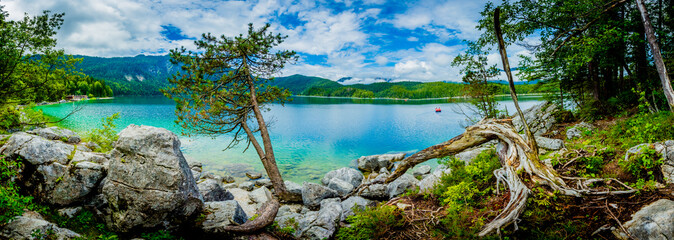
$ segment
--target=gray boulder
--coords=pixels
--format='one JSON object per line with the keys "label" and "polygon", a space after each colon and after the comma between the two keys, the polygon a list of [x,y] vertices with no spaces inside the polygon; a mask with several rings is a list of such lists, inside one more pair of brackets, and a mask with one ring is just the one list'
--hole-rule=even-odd
{"label": "gray boulder", "polygon": [[46,139],[51,140],[61,140],[68,143],[75,144],[81,142],[81,137],[76,133],[70,130],[57,127],[49,127],[47,128],[40,128],[27,132],[27,133],[40,136]]}
{"label": "gray boulder", "polygon": [[339,198],[332,198],[330,199],[325,199],[321,201],[320,206],[321,206],[316,218],[305,231],[303,229],[300,239],[313,239],[319,240],[326,239],[330,239],[336,230],[341,219],[341,215],[343,210],[341,206]]}
{"label": "gray boulder", "polygon": [[559,139],[546,138],[546,137],[539,136],[535,136],[536,142],[537,143],[539,148],[543,148],[543,149],[555,151],[564,148],[564,144],[563,140]]}
{"label": "gray boulder", "polygon": [[237,201],[243,210],[248,216],[252,216],[256,213],[257,209],[255,206],[256,204],[252,202],[250,196],[250,192],[239,188],[233,188],[227,190],[234,196],[234,200]]}
{"label": "gray boulder", "polygon": [[414,189],[417,185],[419,181],[419,180],[408,174],[404,174],[392,182],[388,184],[387,189],[387,191],[389,198],[392,198],[404,193],[409,189]]}
{"label": "gray boulder", "polygon": [[239,188],[243,189],[247,191],[252,191],[255,187],[255,183],[250,181],[245,181],[239,184]]}
{"label": "gray boulder", "polygon": [[42,137],[21,133],[16,133],[11,136],[1,150],[0,154],[13,158],[20,158],[28,163],[34,170],[23,184],[31,195],[35,197],[40,201],[56,205],[67,205],[79,202],[91,193],[105,175],[105,170],[103,164],[108,160],[101,154],[78,151],[76,146],[66,144],[60,141],[48,140]]}
{"label": "gray boulder", "polygon": [[379,169],[384,168],[389,169],[393,167],[393,162],[399,161],[405,158],[405,153],[400,153],[398,154],[385,154],[379,155],[363,156],[357,159],[357,164],[359,169],[364,172],[377,172]]}
{"label": "gray boulder", "polygon": [[237,201],[233,200],[226,200],[228,201],[208,202],[204,203],[204,209],[205,219],[200,227],[205,233],[221,233],[226,232],[222,228],[227,226],[244,224],[248,219],[248,217]]}
{"label": "gray boulder", "polygon": [[302,192],[302,200],[305,206],[313,209],[318,207],[323,199],[329,198],[333,198],[338,196],[337,192],[329,188],[313,183],[304,182]]}
{"label": "gray boulder", "polygon": [[435,187],[439,182],[443,174],[449,174],[451,171],[451,169],[447,168],[442,165],[435,170],[430,174],[425,176],[423,179],[418,182],[419,189],[420,193],[427,193]]}
{"label": "gray boulder", "polygon": [[581,137],[583,132],[586,131],[590,130],[590,131],[594,129],[594,127],[592,124],[585,122],[581,122],[568,129],[567,128],[566,135],[567,139],[571,139],[579,137]]}
{"label": "gray boulder", "polygon": [[371,199],[380,200],[388,199],[387,186],[383,184],[373,184],[363,190],[360,195],[361,196],[365,198]]}
{"label": "gray boulder", "polygon": [[320,181],[325,185],[330,185],[330,180],[336,178],[344,181],[352,185],[354,188],[359,186],[363,180],[363,174],[358,170],[351,168],[346,167],[331,171],[325,174],[324,178]]}
{"label": "gray boulder", "polygon": [[[674,239],[674,201],[666,199],[661,199],[644,207],[640,210],[632,215],[632,219],[622,224],[634,239],[665,240]],[[613,232],[618,239],[630,239],[626,234],[618,229]]]}
{"label": "gray boulder", "polygon": [[204,179],[197,184],[198,190],[199,188],[199,192],[203,197],[204,202],[218,201],[222,201],[231,200],[235,198],[232,194],[222,187],[220,183],[213,179]]}
{"label": "gray boulder", "polygon": [[289,194],[288,196],[289,198],[285,200],[287,201],[292,202],[302,202],[302,192],[303,186],[291,181],[284,181],[287,193]]}
{"label": "gray boulder", "polygon": [[194,180],[197,181],[202,177],[203,170],[202,163],[198,162],[188,161],[188,165],[192,173]]}
{"label": "gray boulder", "polygon": [[462,161],[466,163],[467,164],[471,162],[482,152],[491,148],[490,146],[481,146],[483,145],[471,148],[470,148],[463,151],[454,155],[457,159]]}
{"label": "gray boulder", "polygon": [[354,186],[348,182],[345,181],[339,178],[333,178],[329,180],[329,184],[326,186],[329,188],[336,191],[339,196],[344,196],[350,193],[354,188]]}
{"label": "gray boulder", "polygon": [[111,153],[108,175],[102,188],[102,192],[107,200],[111,214],[110,218],[106,220],[109,227],[118,232],[129,232],[135,229],[152,228],[172,228],[193,216],[200,213],[203,205],[203,199],[199,192],[188,164],[180,149],[180,142],[175,134],[165,129],[146,126],[130,125],[119,133],[118,138]]}
{"label": "gray boulder", "polygon": [[429,174],[431,170],[431,167],[427,165],[420,165],[422,166],[418,166],[413,170],[412,175],[415,177],[420,177],[424,175]]}
{"label": "gray boulder", "polygon": [[270,190],[265,187],[261,187],[249,193],[249,197],[251,201],[255,204],[255,208],[258,209],[264,203],[272,199],[272,195],[270,191]]}
{"label": "gray boulder", "polygon": [[646,148],[650,148],[655,150],[661,157],[663,163],[661,166],[661,171],[666,183],[670,184],[674,184],[674,140],[666,140],[668,141],[653,143],[646,143],[637,145],[627,150],[625,157],[625,162],[636,155],[641,155]]}
{"label": "gray boulder", "polygon": [[341,221],[345,221],[346,218],[355,214],[354,211],[356,209],[363,210],[367,208],[368,207],[372,207],[376,205],[377,204],[373,201],[369,200],[359,196],[352,196],[341,202],[341,206],[343,211],[341,217]]}
{"label": "gray boulder", "polygon": [[45,235],[49,233],[53,234],[51,239],[55,239],[59,240],[81,238],[82,236],[68,229],[60,228],[55,224],[47,221],[38,213],[30,211],[22,213],[24,214],[16,217],[4,226],[0,227],[0,239],[25,240],[36,239],[33,234]]}
{"label": "gray boulder", "polygon": [[[523,111],[524,118],[526,121],[532,132],[535,136],[539,136],[545,133],[556,123],[556,119],[552,114],[559,109],[558,105],[546,102],[534,106],[530,108]],[[524,132],[524,126],[519,114],[515,114],[512,118],[512,122],[517,132]]]}

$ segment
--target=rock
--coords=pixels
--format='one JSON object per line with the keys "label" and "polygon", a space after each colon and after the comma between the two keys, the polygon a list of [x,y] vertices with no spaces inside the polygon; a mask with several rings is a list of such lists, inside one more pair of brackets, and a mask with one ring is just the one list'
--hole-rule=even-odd
{"label": "rock", "polygon": [[318,211],[309,211],[301,213],[301,218],[297,219],[297,226],[295,234],[294,234],[296,237],[301,239],[300,237],[304,231],[308,230],[312,223],[314,223],[318,216]]}
{"label": "rock", "polygon": [[253,183],[257,187],[261,187],[272,188],[273,185],[270,179],[259,179]]}
{"label": "rock", "polygon": [[463,151],[454,155],[457,159],[462,161],[466,163],[467,164],[471,162],[481,153],[486,150],[490,149],[491,147],[481,145],[476,147],[470,148]]}
{"label": "rock", "polygon": [[60,140],[67,143],[76,144],[80,142],[81,140],[80,136],[76,133],[70,130],[57,127],[50,127],[48,128],[41,128],[30,131],[26,133],[37,135],[49,140]]}
{"label": "rock", "polygon": [[299,222],[302,218],[303,220],[303,215],[293,212],[287,212],[284,214],[280,214],[280,211],[279,213],[274,220],[274,222],[275,220],[280,228],[285,228],[290,227],[294,229],[296,236],[299,236],[298,231],[300,227],[299,226]]}
{"label": "rock", "polygon": [[[451,173],[451,169],[445,168],[441,168],[439,167],[432,173],[426,176],[421,180],[418,183],[420,193],[427,193],[435,187],[438,183],[443,174],[449,174],[450,171]],[[445,165],[440,165],[443,166]]]}
{"label": "rock", "polygon": [[243,189],[247,191],[251,191],[253,190],[255,186],[254,182],[248,181],[246,181],[239,184],[239,188]]}
{"label": "rock", "polygon": [[392,182],[388,184],[387,189],[387,193],[389,198],[392,198],[406,192],[409,189],[414,189],[419,181],[419,180],[408,174],[404,174]]}
{"label": "rock", "polygon": [[302,198],[304,205],[310,208],[317,208],[320,204],[323,199],[329,198],[333,198],[338,196],[337,192],[329,188],[313,183],[304,182],[302,190]]}
{"label": "rock", "polygon": [[216,180],[212,179],[205,179],[201,181],[197,185],[199,192],[203,197],[204,202],[218,201],[223,201],[235,199],[233,195],[222,187]]}
{"label": "rock", "polygon": [[340,221],[344,221],[347,217],[355,215],[354,210],[355,209],[363,210],[367,207],[372,207],[376,205],[374,201],[369,200],[359,196],[352,196],[341,202],[341,206],[343,211],[341,217]]}
{"label": "rock", "polygon": [[536,142],[537,143],[539,148],[542,148],[548,150],[555,151],[564,148],[564,144],[563,140],[559,139],[555,139],[538,136],[535,136]]}
{"label": "rock", "polygon": [[[552,114],[559,109],[558,105],[549,102],[545,102],[534,106],[528,109],[523,111],[524,117],[530,129],[535,136],[539,136],[545,133],[556,123],[556,119]],[[518,113],[512,116],[512,122],[517,132],[523,132],[524,130],[523,123]]]}
{"label": "rock", "polygon": [[130,125],[118,134],[119,138],[114,144],[114,148],[110,153],[111,158],[107,177],[103,186],[102,191],[106,198],[111,212],[111,217],[106,220],[108,227],[115,231],[122,232],[129,232],[136,229],[155,228],[169,228],[174,227],[195,215],[200,213],[203,205],[203,200],[192,175],[191,170],[180,149],[180,142],[175,134],[165,129],[146,126]]}
{"label": "rock", "polygon": [[93,151],[95,151],[101,148],[97,143],[93,142],[87,142],[83,144],[85,146]]}
{"label": "rock", "polygon": [[227,183],[229,184],[225,184],[224,183],[223,188],[226,189],[238,188],[238,184],[234,183]]}
{"label": "rock", "polygon": [[567,139],[572,139],[577,137],[581,137],[583,132],[588,130],[590,131],[594,129],[594,126],[591,124],[586,122],[582,122],[577,124],[570,128],[566,131],[566,135]]}
{"label": "rock", "polygon": [[[40,196],[41,200],[45,201],[51,204],[64,206],[82,201],[86,197],[97,187],[100,181],[104,176],[104,170],[102,165],[90,162],[80,162],[69,165],[64,168],[61,164],[56,163],[49,165],[45,165],[38,167],[38,173],[42,173],[45,178],[43,182],[37,185],[36,192],[33,193],[34,196]],[[42,181],[31,178],[31,182],[40,182]],[[57,175],[48,176],[47,171]]]}
{"label": "rock", "polygon": [[[39,214],[36,212],[28,211],[19,216],[16,217],[4,226],[0,227],[0,239],[24,240],[33,239],[55,239],[59,240],[68,239],[81,238],[82,236],[68,229],[58,227],[56,224],[47,221]],[[41,238],[37,238],[34,234],[38,234]],[[51,236],[46,236],[48,232]]]}
{"label": "rock", "polygon": [[375,172],[383,167],[384,168],[389,169],[393,166],[392,162],[399,161],[405,157],[405,153],[400,153],[398,154],[387,154],[379,155],[363,156],[357,159],[357,164],[359,169],[364,172]]}
{"label": "rock", "polygon": [[264,203],[272,199],[272,195],[270,191],[265,187],[263,186],[249,193],[249,197],[252,202],[256,204],[256,208],[258,208]]}
{"label": "rock", "polygon": [[281,216],[290,215],[296,213],[300,213],[301,208],[302,210],[302,205],[298,204],[292,204],[288,205],[281,205],[277,213],[277,217]]}
{"label": "rock", "polygon": [[260,179],[263,176],[259,173],[251,172],[246,172],[246,176],[252,180]]}
{"label": "rock", "polygon": [[72,208],[68,208],[58,209],[57,212],[58,214],[63,217],[72,218],[79,213],[82,209],[82,207],[70,207]]}
{"label": "rock", "polygon": [[188,165],[192,173],[194,180],[197,181],[201,178],[203,170],[202,165],[202,163],[198,162],[192,162],[188,161]]}
{"label": "rock", "polygon": [[329,183],[327,187],[331,189],[336,191],[339,196],[345,196],[351,192],[354,188],[354,186],[348,182],[345,181],[339,178],[333,178],[329,180]]}
{"label": "rock", "polygon": [[363,180],[363,174],[358,170],[351,168],[346,167],[331,171],[326,173],[324,177],[321,181],[324,185],[329,185],[331,179],[336,178],[348,183],[352,185],[354,188],[359,186]]}
{"label": "rock", "polygon": [[235,182],[235,178],[229,175],[226,175],[222,177],[222,181],[225,183],[233,183]]}
{"label": "rock", "polygon": [[255,206],[255,204],[251,202],[250,196],[250,192],[239,188],[233,188],[227,190],[234,196],[234,200],[237,201],[243,210],[248,216],[252,216],[256,213],[257,209]]}
{"label": "rock", "polygon": [[34,166],[48,164],[56,162],[65,165],[73,158],[72,155],[75,151],[75,146],[58,141],[54,141],[48,140],[42,137],[31,135],[24,133],[15,133],[8,139],[7,143],[3,146],[3,150],[0,154],[13,158],[19,157]]}
{"label": "rock", "polygon": [[372,199],[381,200],[388,199],[387,188],[387,186],[383,184],[375,184],[371,185],[362,191],[360,195],[361,196],[365,198]]}
{"label": "rock", "polygon": [[674,140],[666,140],[668,141],[653,143],[646,143],[637,145],[627,150],[625,156],[625,161],[629,161],[629,159],[635,157],[634,155],[641,155],[645,148],[650,148],[655,150],[661,157],[663,163],[660,168],[662,175],[664,179],[666,184],[674,184]]}
{"label": "rock", "polygon": [[222,227],[233,225],[239,225],[244,223],[248,220],[248,216],[241,207],[237,201],[231,200],[226,201],[208,202],[204,203],[204,209],[205,219],[201,225],[201,228],[207,233],[215,233],[222,232],[221,226]]}
{"label": "rock", "polygon": [[[665,240],[670,239],[674,239],[674,201],[666,199],[661,199],[644,207],[640,210],[632,215],[632,219],[622,224],[634,239],[649,239],[656,240],[660,239]],[[625,233],[618,229],[612,232],[620,239],[630,239]]]}
{"label": "rock", "polygon": [[310,225],[307,229],[302,231],[301,238],[304,239],[314,239],[319,240],[326,239],[330,239],[336,230],[341,219],[341,215],[343,210],[341,206],[340,202],[338,198],[333,198],[329,199],[325,199],[321,201],[320,206],[321,206],[316,218]]}
{"label": "rock", "polygon": [[415,177],[420,177],[424,175],[429,174],[431,170],[431,167],[427,165],[420,165],[422,166],[418,166],[413,170],[412,175]]}
{"label": "rock", "polygon": [[288,199],[288,201],[295,202],[301,202],[302,200],[302,191],[303,187],[300,185],[294,182],[288,181],[284,181],[285,187],[286,187],[286,191],[290,194],[290,199]]}

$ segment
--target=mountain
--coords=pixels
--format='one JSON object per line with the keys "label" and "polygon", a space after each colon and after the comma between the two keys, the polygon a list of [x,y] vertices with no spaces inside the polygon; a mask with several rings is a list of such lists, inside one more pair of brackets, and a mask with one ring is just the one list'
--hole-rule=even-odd
{"label": "mountain", "polygon": [[75,67],[88,75],[97,79],[104,79],[111,87],[116,95],[157,95],[162,94],[157,90],[168,86],[168,79],[172,74],[178,70],[178,67],[170,63],[170,58],[168,55],[160,56],[150,56],[140,55],[133,57],[118,57],[108,58],[84,56],[77,55],[73,57],[84,59],[81,63],[76,64]]}
{"label": "mountain", "polygon": [[300,94],[313,88],[316,89],[336,89],[342,87],[342,85],[334,81],[328,79],[317,77],[313,77],[296,74],[291,76],[283,77],[278,77],[270,84],[280,87],[288,89],[294,94]]}

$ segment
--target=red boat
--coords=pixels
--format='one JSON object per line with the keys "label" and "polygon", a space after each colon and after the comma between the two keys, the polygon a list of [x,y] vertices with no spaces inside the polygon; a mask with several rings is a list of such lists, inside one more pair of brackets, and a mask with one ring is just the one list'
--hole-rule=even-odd
{"label": "red boat", "polygon": [[435,112],[441,112],[441,109],[438,107],[436,107],[435,110]]}

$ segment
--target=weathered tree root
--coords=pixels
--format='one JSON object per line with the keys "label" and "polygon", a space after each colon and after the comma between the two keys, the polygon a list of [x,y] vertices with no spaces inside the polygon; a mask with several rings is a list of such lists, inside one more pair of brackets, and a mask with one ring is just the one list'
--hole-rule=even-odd
{"label": "weathered tree root", "polygon": [[[456,154],[468,148],[480,145],[492,139],[499,139],[497,153],[503,167],[494,171],[497,181],[497,190],[500,183],[507,185],[510,192],[510,198],[508,203],[501,213],[489,223],[484,226],[479,235],[484,236],[496,231],[503,227],[515,222],[524,209],[530,190],[521,180],[518,173],[526,173],[534,183],[548,186],[553,190],[565,195],[579,197],[583,195],[626,194],[635,192],[629,188],[625,191],[601,191],[589,189],[585,183],[580,189],[570,188],[554,169],[540,162],[537,151],[530,148],[528,143],[514,130],[510,119],[500,120],[486,119],[475,125],[467,128],[466,132],[443,143],[429,147],[404,159],[394,172],[383,183],[390,183],[418,164],[428,160]],[[362,185],[355,189],[352,194],[358,193],[376,182],[371,182]],[[604,180],[585,179],[584,183]]]}

